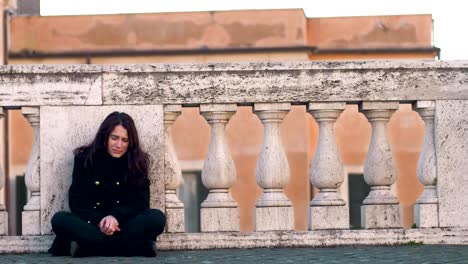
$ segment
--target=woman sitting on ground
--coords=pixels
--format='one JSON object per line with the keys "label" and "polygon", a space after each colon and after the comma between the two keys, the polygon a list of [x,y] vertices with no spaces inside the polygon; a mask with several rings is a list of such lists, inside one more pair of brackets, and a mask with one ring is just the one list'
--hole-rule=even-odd
{"label": "woman sitting on ground", "polygon": [[149,189],[150,183],[148,178],[149,160],[149,155],[140,148],[139,140],[136,128],[131,117],[125,113],[113,112],[102,123],[92,143],[78,148],[74,151],[75,155],[71,186],[69,190],[69,204],[71,212],[62,211],[55,214],[51,222],[53,231],[57,236],[48,252],[57,256],[71,255],[76,257],[92,255],[111,256],[115,255],[134,256],[156,256],[155,240],[158,235],[162,233],[165,225],[165,215],[158,209],[149,209]]}

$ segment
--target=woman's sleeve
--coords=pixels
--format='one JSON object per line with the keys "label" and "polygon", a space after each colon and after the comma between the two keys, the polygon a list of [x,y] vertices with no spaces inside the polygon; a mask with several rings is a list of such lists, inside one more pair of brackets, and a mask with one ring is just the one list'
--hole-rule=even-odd
{"label": "woman's sleeve", "polygon": [[72,176],[72,183],[69,190],[69,206],[71,211],[77,215],[83,220],[93,224],[98,224],[105,215],[94,210],[91,205],[90,195],[89,194],[90,190],[87,189],[85,182],[86,178],[84,166],[84,160],[80,154],[76,154],[74,161],[74,164]]}
{"label": "woman's sleeve", "polygon": [[111,215],[115,217],[120,224],[127,221],[131,218],[135,216],[142,211],[149,208],[150,188],[149,180],[146,180],[144,183],[138,186],[128,186],[127,201],[125,205],[119,206],[113,208]]}

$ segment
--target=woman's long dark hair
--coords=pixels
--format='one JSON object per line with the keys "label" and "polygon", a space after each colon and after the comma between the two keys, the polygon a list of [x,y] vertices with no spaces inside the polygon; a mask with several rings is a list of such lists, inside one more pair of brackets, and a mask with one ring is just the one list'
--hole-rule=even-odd
{"label": "woman's long dark hair", "polygon": [[118,111],[110,113],[101,124],[93,141],[88,145],[81,146],[74,150],[74,154],[82,153],[85,155],[84,164],[85,168],[93,166],[93,162],[98,154],[107,152],[108,139],[115,126],[120,125],[126,129],[128,134],[128,148],[126,154],[128,164],[129,172],[126,177],[127,183],[138,185],[148,181],[148,173],[150,160],[148,154],[141,149],[139,141],[138,133],[133,120],[129,115],[123,112],[116,112]]}

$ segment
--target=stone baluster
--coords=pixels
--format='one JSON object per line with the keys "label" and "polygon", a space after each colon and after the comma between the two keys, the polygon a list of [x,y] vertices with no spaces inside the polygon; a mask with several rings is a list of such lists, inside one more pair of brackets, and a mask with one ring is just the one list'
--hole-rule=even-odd
{"label": "stone baluster", "polygon": [[24,211],[22,213],[22,235],[37,235],[41,234],[40,225],[40,176],[40,111],[39,107],[22,107],[22,111],[23,115],[31,125],[33,129],[34,140],[25,175],[25,181],[27,189],[30,191],[31,195],[30,199],[24,207]]}
{"label": "stone baluster", "polygon": [[254,103],[254,112],[260,119],[264,127],[264,141],[256,169],[256,179],[258,184],[262,187],[264,192],[256,204],[255,219],[255,231],[281,230],[292,230],[294,225],[294,212],[290,201],[283,192],[289,181],[290,173],[288,161],[281,141],[280,126],[283,119],[287,114],[291,107],[290,103]]}
{"label": "stone baluster", "polygon": [[237,203],[230,195],[229,190],[236,181],[236,170],[227,143],[225,133],[226,124],[237,110],[236,104],[205,104],[200,106],[200,111],[211,127],[211,136],[207,156],[204,163],[202,173],[202,181],[204,185],[209,191],[208,197],[201,205],[201,232],[222,231],[239,231],[240,221],[239,209]]}
{"label": "stone baluster", "polygon": [[[2,203],[2,199],[0,197],[0,236],[9,234],[8,233],[8,213],[7,213],[5,205]],[[1,161],[0,164],[0,191],[3,189],[5,181],[5,177],[4,177]],[[4,116],[4,112],[2,107],[0,107],[0,122]],[[0,140],[4,141],[1,137]]]}
{"label": "stone baluster", "polygon": [[317,122],[319,126],[319,134],[317,148],[310,170],[310,179],[313,185],[319,189],[318,193],[311,202],[310,215],[310,226],[312,230],[323,229],[349,229],[349,209],[344,200],[338,195],[337,191],[344,179],[344,169],[335,140],[334,129],[335,122],[346,106],[345,102],[335,102],[331,103],[310,103],[308,107],[311,114]]}
{"label": "stone baluster", "polygon": [[436,188],[437,174],[437,164],[436,157],[434,125],[435,105],[435,101],[418,101],[413,104],[413,109],[417,111],[425,123],[425,137],[418,164],[417,175],[419,180],[424,186],[424,191],[415,204],[414,212],[415,220],[417,227],[422,227],[426,228],[433,227],[438,227],[438,197]]}
{"label": "stone baluster", "polygon": [[165,189],[166,215],[167,219],[166,232],[185,232],[184,205],[179,199],[176,194],[176,190],[182,183],[182,175],[175,150],[172,137],[172,127],[175,121],[180,114],[182,109],[181,105],[168,105],[164,107],[165,144],[165,156],[164,163],[165,185],[166,191]]}
{"label": "stone baluster", "polygon": [[372,134],[364,168],[364,179],[371,189],[369,194],[365,199],[361,208],[361,226],[368,229],[373,228],[396,228],[401,227],[400,211],[398,198],[391,192],[391,185],[396,182],[397,176],[392,154],[388,140],[386,130],[389,119],[395,110],[398,109],[398,102],[362,102],[360,105],[360,110],[367,118],[371,124],[372,128]]}

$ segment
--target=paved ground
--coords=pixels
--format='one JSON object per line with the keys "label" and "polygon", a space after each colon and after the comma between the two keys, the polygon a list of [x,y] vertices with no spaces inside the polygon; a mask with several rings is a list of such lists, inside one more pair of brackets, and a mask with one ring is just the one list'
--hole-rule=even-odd
{"label": "paved ground", "polygon": [[52,257],[47,254],[5,255],[0,255],[0,263],[14,263],[18,264],[31,263],[49,263],[53,264],[80,263],[199,263],[203,264],[222,263],[241,263],[245,264],[254,263],[256,264],[265,263],[374,263],[378,264],[385,263],[409,263],[413,264],[446,263],[468,263],[468,246],[443,246],[414,245],[410,246],[370,247],[319,248],[267,249],[236,249],[216,250],[194,251],[173,251],[159,252],[158,258],[92,257],[88,258],[74,259],[70,257]]}

